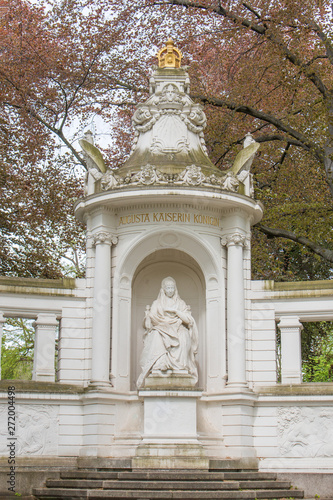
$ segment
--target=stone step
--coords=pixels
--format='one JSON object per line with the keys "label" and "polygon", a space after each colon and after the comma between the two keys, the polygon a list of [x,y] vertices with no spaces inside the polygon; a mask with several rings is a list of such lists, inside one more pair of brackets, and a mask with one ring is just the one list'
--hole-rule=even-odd
{"label": "stone step", "polygon": [[170,490],[166,491],[156,490],[103,490],[99,489],[95,490],[55,488],[41,488],[34,490],[34,495],[39,499],[47,500],[64,499],[89,499],[91,500],[103,498],[109,498],[118,499],[127,498],[147,500],[160,499],[169,499],[180,500],[185,499],[190,500],[203,499],[248,500],[257,500],[303,498],[303,492],[298,490],[258,490],[206,491],[194,490],[196,491],[182,490]]}
{"label": "stone step", "polygon": [[277,476],[277,474],[272,472],[246,472],[240,471],[242,472],[224,472],[224,478],[226,479],[237,480],[272,480],[272,481],[276,480]]}
{"label": "stone step", "polygon": [[119,499],[128,498],[140,500],[169,499],[179,500],[184,499],[192,500],[201,499],[250,500],[288,499],[305,497],[303,491],[291,489],[289,481],[278,481],[276,473],[252,471],[248,468],[242,471],[237,471],[233,468],[218,469],[214,471],[181,469],[131,469],[127,467],[121,470],[107,469],[104,462],[100,462],[102,469],[90,467],[64,471],[60,475],[61,479],[50,479],[46,481],[46,487],[33,490],[37,500],[55,500],[59,499],[70,500],[90,500],[102,498],[108,498]]}
{"label": "stone step", "polygon": [[124,459],[118,458],[118,459],[103,457],[79,457],[77,460],[77,465],[79,470],[82,469],[104,469],[117,471],[132,470],[132,459]]}
{"label": "stone step", "polygon": [[190,490],[194,489],[201,490],[237,490],[241,487],[238,481],[195,481],[189,482],[175,481],[169,482],[171,481],[144,481],[108,480],[104,481],[98,480],[46,480],[46,486],[52,488],[75,488],[79,489],[84,488],[95,488],[112,489],[124,489],[131,490],[135,489],[158,490],[169,490],[172,483],[172,489],[181,490]]}
{"label": "stone step", "polygon": [[60,477],[63,479],[111,479],[140,480],[148,479],[151,480],[178,480],[187,481],[206,480],[210,481],[223,480],[254,480],[275,480],[277,476],[275,473],[265,472],[207,472],[179,471],[175,470],[165,471],[144,471],[140,472],[134,471],[119,472],[111,471],[94,471],[90,470],[71,471],[61,472]]}
{"label": "stone step", "polygon": [[[74,488],[79,489],[84,488],[88,489],[90,488],[95,489],[99,488],[108,489],[170,489],[170,481],[157,481],[151,480],[141,481],[133,480],[129,481],[123,480],[110,480],[74,479],[68,480],[62,479],[60,480],[46,480],[46,486],[52,488]],[[253,489],[286,489],[290,488],[290,482],[286,481],[200,481],[172,481],[172,488],[179,490],[183,489],[214,490]]]}

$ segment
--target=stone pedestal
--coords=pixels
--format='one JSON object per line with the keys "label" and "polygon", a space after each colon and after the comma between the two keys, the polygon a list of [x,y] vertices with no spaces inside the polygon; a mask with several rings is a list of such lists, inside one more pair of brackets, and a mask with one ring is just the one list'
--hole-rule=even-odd
{"label": "stone pedestal", "polygon": [[144,399],[144,429],[142,442],[138,447],[134,463],[134,467],[141,467],[162,468],[166,467],[181,468],[208,468],[208,460],[204,455],[203,448],[197,437],[197,400],[203,393],[189,389],[187,390],[141,390],[138,395]]}
{"label": "stone pedestal", "polygon": [[194,378],[184,370],[183,373],[174,373],[170,370],[163,372],[153,370],[151,374],[145,379],[144,386],[146,389],[165,390],[181,390],[192,389],[197,384],[197,380]]}

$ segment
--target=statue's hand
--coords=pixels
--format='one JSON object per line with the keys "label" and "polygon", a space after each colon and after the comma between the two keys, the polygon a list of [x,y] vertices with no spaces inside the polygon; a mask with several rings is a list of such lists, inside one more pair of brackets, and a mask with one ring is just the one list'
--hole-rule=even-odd
{"label": "statue's hand", "polygon": [[174,314],[178,315],[178,311],[174,308],[169,308],[165,310],[165,312]]}

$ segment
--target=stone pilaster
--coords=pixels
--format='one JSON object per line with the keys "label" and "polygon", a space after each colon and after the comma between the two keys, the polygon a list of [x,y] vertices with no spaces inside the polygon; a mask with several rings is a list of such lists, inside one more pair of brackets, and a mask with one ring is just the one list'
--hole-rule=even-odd
{"label": "stone pilaster", "polygon": [[117,244],[117,238],[108,231],[102,230],[93,235],[93,245],[95,248],[95,266],[94,283],[93,306],[92,339],[92,356],[91,385],[110,385],[110,337],[111,315],[111,246]]}
{"label": "stone pilaster", "polygon": [[4,317],[2,312],[0,312],[0,381],[1,379],[1,350],[2,342],[3,326],[6,320]]}
{"label": "stone pilaster", "polygon": [[243,249],[246,243],[246,236],[238,231],[222,238],[221,243],[227,246],[227,342],[228,374],[228,387],[243,388],[247,388],[246,373],[246,354],[245,331],[245,309],[244,276]]}
{"label": "stone pilaster", "polygon": [[298,384],[302,382],[302,368],[301,345],[301,332],[304,327],[297,316],[280,317],[280,322],[278,323],[281,333],[281,382],[288,384]]}
{"label": "stone pilaster", "polygon": [[58,324],[57,318],[55,314],[45,313],[39,313],[37,319],[33,324],[35,331],[34,355],[32,380],[55,382],[55,341]]}

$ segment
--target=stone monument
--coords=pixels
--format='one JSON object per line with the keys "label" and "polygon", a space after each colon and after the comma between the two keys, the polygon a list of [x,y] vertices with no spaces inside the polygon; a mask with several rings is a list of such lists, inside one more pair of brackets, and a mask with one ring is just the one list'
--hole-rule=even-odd
{"label": "stone monument", "polygon": [[[0,381],[0,415],[2,468],[0,474],[6,485],[8,469],[8,411],[17,411],[17,439],[18,465],[27,468],[26,474],[37,464],[39,471],[32,479],[39,484],[56,468],[89,467],[96,469],[123,465],[130,467],[203,469],[234,466],[242,468],[293,473],[301,478],[295,485],[315,483],[310,476],[317,474],[330,496],[332,488],[333,452],[329,440],[333,426],[333,406],[332,383],[302,384],[301,333],[304,321],[332,321],[333,281],[282,283],[251,280],[251,226],[261,220],[263,208],[254,198],[250,168],[258,145],[248,133],[231,169],[217,170],[207,155],[203,133],[207,121],[203,109],[191,99],[189,74],[181,64],[181,54],[170,39],[159,52],[159,65],[152,71],[148,100],[138,105],[133,117],[135,136],[131,155],[118,170],[106,164],[89,131],[81,141],[88,169],[85,195],[75,205],[76,215],[87,227],[87,269],[85,278],[53,280],[0,277],[0,336],[7,317],[27,317],[34,320],[35,338],[32,381]],[[276,324],[281,334],[281,384],[277,380],[277,355]],[[15,387],[15,405],[9,406],[8,387]],[[59,329],[57,371],[54,364],[55,339]],[[312,499],[324,489],[310,487]]]}
{"label": "stone monument", "polygon": [[[76,204],[76,213],[79,219],[86,221],[88,241],[88,275],[93,293],[91,318],[92,338],[90,388],[108,388],[131,402],[131,417],[124,413],[124,421],[133,420],[114,436],[113,454],[136,456],[136,465],[163,466],[182,466],[196,456],[198,467],[204,467],[204,455],[224,455],[224,440],[212,410],[221,391],[237,394],[240,409],[251,397],[246,375],[246,300],[244,280],[250,278],[250,227],[262,217],[262,207],[254,200],[250,168],[258,144],[248,135],[233,167],[224,171],[219,170],[208,157],[203,133],[207,120],[202,107],[190,98],[190,81],[186,68],[181,66],[182,55],[170,39],[158,54],[159,65],[154,70],[150,79],[150,95],[146,101],[138,105],[133,117],[135,136],[130,156],[120,168],[115,170],[105,166],[88,136],[81,142],[89,164],[87,196]],[[246,436],[247,426],[238,425],[237,440],[245,445],[236,445],[242,456],[254,456],[254,450]],[[99,444],[97,449],[86,447],[86,453],[109,453],[107,444]],[[209,404],[202,404],[203,393]],[[142,418],[134,417],[142,412]]]}

